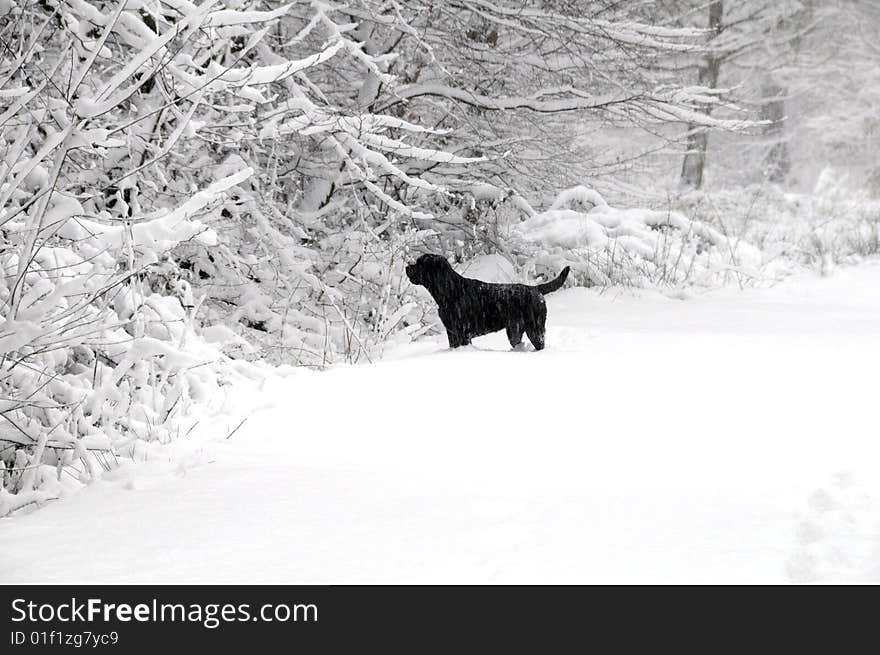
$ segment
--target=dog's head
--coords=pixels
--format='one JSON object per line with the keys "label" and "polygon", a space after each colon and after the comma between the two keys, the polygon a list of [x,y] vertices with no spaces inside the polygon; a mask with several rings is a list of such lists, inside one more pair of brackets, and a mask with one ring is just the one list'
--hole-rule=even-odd
{"label": "dog's head", "polygon": [[406,267],[406,275],[413,284],[429,287],[437,287],[439,282],[444,279],[449,277],[454,271],[448,261],[443,256],[432,254],[423,254],[417,259],[415,263],[411,264]]}

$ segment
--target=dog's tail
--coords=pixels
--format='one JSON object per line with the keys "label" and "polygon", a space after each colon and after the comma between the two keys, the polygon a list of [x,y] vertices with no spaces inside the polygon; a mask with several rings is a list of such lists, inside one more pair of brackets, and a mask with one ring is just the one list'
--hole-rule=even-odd
{"label": "dog's tail", "polygon": [[546,295],[555,291],[562,287],[570,271],[570,267],[566,266],[556,278],[552,281],[537,285],[536,287],[541,293]]}

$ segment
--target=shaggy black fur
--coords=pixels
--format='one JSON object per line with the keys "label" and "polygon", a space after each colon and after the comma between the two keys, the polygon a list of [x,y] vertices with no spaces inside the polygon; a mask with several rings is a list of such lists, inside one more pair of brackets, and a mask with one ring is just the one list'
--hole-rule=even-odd
{"label": "shaggy black fur", "polygon": [[546,306],[543,295],[559,289],[567,278],[570,268],[566,266],[557,278],[547,283],[531,286],[520,284],[496,284],[463,277],[456,272],[444,257],[432,254],[426,254],[419,257],[415,263],[406,267],[406,275],[412,283],[425,286],[438,305],[440,318],[446,330],[450,347],[454,348],[469,344],[472,338],[505,329],[511,346],[515,347],[520,345],[524,331],[536,350],[544,349]]}

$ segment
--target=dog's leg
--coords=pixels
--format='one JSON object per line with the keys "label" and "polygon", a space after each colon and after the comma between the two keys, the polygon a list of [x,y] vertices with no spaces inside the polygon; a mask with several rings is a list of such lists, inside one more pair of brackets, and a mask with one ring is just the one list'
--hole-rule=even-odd
{"label": "dog's leg", "polygon": [[463,335],[447,330],[447,335],[450,348],[457,348],[461,346],[467,345],[471,342]]}
{"label": "dog's leg", "polygon": [[526,323],[526,334],[537,352],[541,350],[545,347],[545,332],[546,308],[542,302],[535,312],[528,319]]}
{"label": "dog's leg", "polygon": [[526,330],[528,337],[537,352],[543,349],[545,345],[544,339],[545,335],[543,328],[539,328],[536,326]]}
{"label": "dog's leg", "polygon": [[512,348],[516,348],[521,344],[524,331],[524,328],[522,324],[513,323],[507,326],[506,331],[509,342]]}

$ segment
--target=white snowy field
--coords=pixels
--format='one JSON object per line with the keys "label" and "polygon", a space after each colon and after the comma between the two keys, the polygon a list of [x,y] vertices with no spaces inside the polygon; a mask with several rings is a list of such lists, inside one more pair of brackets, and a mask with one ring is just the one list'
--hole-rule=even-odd
{"label": "white snowy field", "polygon": [[511,352],[502,333],[478,339],[475,346],[451,352],[440,337],[399,348],[378,363],[316,372],[300,370],[272,378],[261,388],[232,388],[222,413],[203,418],[191,434],[105,476],[103,480],[37,511],[0,521],[0,582],[467,583],[691,583],[880,582],[880,452],[877,381],[880,364],[880,263],[870,263],[823,278],[801,276],[764,291],[727,289],[679,300],[648,292],[567,289],[549,296],[548,347],[544,352]]}

